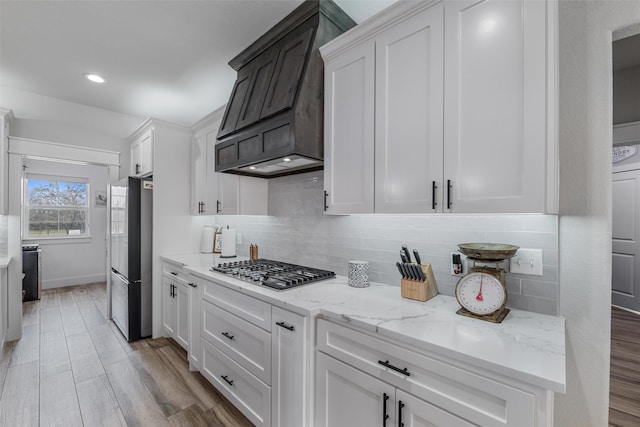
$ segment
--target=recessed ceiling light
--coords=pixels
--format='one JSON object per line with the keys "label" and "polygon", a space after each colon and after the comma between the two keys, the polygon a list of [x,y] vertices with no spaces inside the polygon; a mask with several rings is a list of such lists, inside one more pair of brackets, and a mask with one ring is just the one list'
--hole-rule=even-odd
{"label": "recessed ceiling light", "polygon": [[85,73],[84,76],[84,77],[92,82],[97,83],[105,83],[106,81],[106,79],[96,74],[89,73]]}
{"label": "recessed ceiling light", "polygon": [[287,157],[282,159],[284,160],[282,161],[286,162],[290,162],[291,160],[291,159]]}

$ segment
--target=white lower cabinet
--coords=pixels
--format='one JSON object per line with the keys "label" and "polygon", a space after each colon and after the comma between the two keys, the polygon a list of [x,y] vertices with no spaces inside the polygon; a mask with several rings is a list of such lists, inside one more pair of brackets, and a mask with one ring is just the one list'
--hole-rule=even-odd
{"label": "white lower cabinet", "polygon": [[270,387],[258,379],[233,360],[228,357],[205,339],[203,337],[201,342],[202,350],[202,374],[253,423],[257,426],[268,426],[270,421]]}
{"label": "white lower cabinet", "polygon": [[309,318],[273,306],[272,311],[273,326],[272,331],[272,353],[271,357],[272,365],[272,395],[271,399],[272,413],[272,426],[291,427],[309,425],[308,396],[309,380],[308,382],[309,351],[307,343],[308,338],[307,327]]}
{"label": "white lower cabinet", "polygon": [[197,279],[202,297],[200,303],[201,350],[200,369],[204,376],[252,422],[259,426],[270,426],[293,427],[309,425],[309,361],[308,318],[271,305],[265,302],[207,280]]}
{"label": "white lower cabinet", "polygon": [[318,318],[317,330],[315,417],[317,426],[380,425],[385,411],[389,417],[387,425],[400,425],[400,416],[405,426],[435,425],[446,426],[471,425],[496,426],[543,426],[552,424],[552,393],[548,391],[484,369],[428,352],[405,348],[402,344]]}
{"label": "white lower cabinet", "polygon": [[166,334],[180,344],[185,350],[189,351],[190,335],[190,325],[191,321],[190,316],[190,308],[191,302],[190,289],[195,285],[188,281],[188,275],[181,268],[168,263],[163,263],[162,288],[162,325]]}
{"label": "white lower cabinet", "polygon": [[472,426],[472,424],[423,400],[418,398],[320,352],[316,360],[316,426],[320,427],[395,426],[417,427],[422,426]]}

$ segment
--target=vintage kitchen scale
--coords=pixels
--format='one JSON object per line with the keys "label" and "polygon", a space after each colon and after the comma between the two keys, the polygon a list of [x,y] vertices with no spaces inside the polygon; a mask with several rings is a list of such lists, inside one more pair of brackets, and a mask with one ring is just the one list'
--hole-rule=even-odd
{"label": "vintage kitchen scale", "polygon": [[[465,276],[461,277],[456,286],[455,291],[456,298],[461,307],[456,313],[465,316],[500,324],[511,310],[506,308],[507,296],[505,280],[507,272],[499,266],[501,262],[514,256],[520,247],[512,245],[489,243],[465,243],[458,245],[459,249],[473,265]],[[480,267],[475,264],[482,264]]]}

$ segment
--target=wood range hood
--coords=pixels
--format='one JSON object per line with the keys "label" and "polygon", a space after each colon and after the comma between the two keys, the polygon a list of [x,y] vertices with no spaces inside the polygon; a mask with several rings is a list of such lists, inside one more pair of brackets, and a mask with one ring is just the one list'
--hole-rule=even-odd
{"label": "wood range hood", "polygon": [[318,48],[355,25],[354,21],[331,0],[307,0],[241,53],[230,61],[229,65],[237,71],[237,77],[220,126],[215,147],[215,171],[267,178],[323,169],[323,134],[324,88],[323,63]]}

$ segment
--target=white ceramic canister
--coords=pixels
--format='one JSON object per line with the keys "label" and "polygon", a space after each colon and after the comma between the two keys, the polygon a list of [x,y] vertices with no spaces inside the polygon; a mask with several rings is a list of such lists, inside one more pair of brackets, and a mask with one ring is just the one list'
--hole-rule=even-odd
{"label": "white ceramic canister", "polygon": [[201,235],[201,239],[200,252],[203,253],[213,253],[213,247],[215,231],[214,227],[211,225],[205,225],[202,231]]}
{"label": "white ceramic canister", "polygon": [[369,262],[367,261],[356,260],[348,261],[348,282],[349,286],[361,288],[368,287],[369,285]]}

